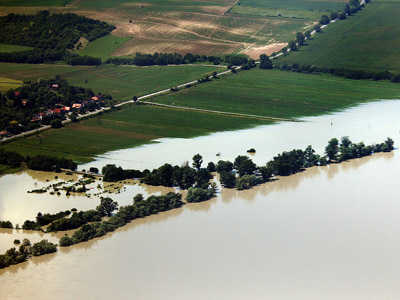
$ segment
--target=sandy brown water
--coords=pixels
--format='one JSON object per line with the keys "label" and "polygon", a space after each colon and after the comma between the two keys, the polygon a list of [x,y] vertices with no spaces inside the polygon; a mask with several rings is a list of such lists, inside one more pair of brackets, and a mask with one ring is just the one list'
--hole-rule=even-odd
{"label": "sandy brown water", "polygon": [[[0,299],[25,299],[28,291],[31,299],[272,299],[398,299],[400,295],[400,211],[399,191],[400,155],[396,149],[393,153],[379,154],[326,167],[315,167],[298,174],[256,187],[248,191],[225,190],[212,200],[197,204],[187,204],[182,208],[135,221],[105,237],[60,250],[55,254],[31,259],[27,262],[0,271]],[[399,120],[390,116],[400,112],[398,103],[371,105],[368,115],[362,108],[337,114],[335,118],[343,120],[343,128],[335,129],[335,133],[346,132],[335,136],[349,135],[354,141],[381,141],[389,135],[399,144]],[[318,142],[323,136],[324,128],[319,135],[317,129],[303,130],[301,126],[311,126],[306,122],[297,124],[296,131],[288,131],[284,123],[281,135],[293,145],[312,144],[322,149],[330,137],[324,137],[324,142]],[[129,203],[136,192],[151,193],[157,189],[136,185],[127,185],[127,191],[111,196],[120,202]],[[13,208],[9,202],[16,201],[12,195],[3,193],[0,199],[1,208],[9,207],[0,218],[13,217],[13,210],[24,204],[23,200]],[[37,209],[50,209],[54,198],[29,202],[26,213],[35,214]],[[95,204],[94,199],[78,198],[74,204],[82,202],[80,210]],[[71,208],[72,198],[57,202],[56,209]],[[271,148],[281,148],[275,154],[286,149],[278,143]],[[369,125],[361,120],[363,116],[369,120]],[[386,119],[378,113],[387,111]],[[320,123],[314,122],[315,127],[321,127]],[[1,242],[5,233],[0,231]],[[35,180],[27,178],[25,184]],[[268,156],[269,151],[265,150],[264,157]],[[9,233],[8,242],[13,243]],[[352,121],[363,125],[352,125]]]}

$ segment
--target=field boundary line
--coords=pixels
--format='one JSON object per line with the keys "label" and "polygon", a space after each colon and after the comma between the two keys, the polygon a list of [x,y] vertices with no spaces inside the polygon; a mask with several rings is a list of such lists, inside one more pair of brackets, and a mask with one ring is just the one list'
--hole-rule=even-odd
{"label": "field boundary line", "polygon": [[210,113],[226,115],[232,116],[243,117],[247,117],[252,118],[269,120],[278,121],[282,121],[299,122],[299,121],[295,119],[266,116],[257,115],[240,113],[229,112],[213,110],[197,108],[186,107],[180,106],[171,105],[159,103],[146,101],[140,101],[140,102],[145,104],[163,107],[176,109],[193,111]]}

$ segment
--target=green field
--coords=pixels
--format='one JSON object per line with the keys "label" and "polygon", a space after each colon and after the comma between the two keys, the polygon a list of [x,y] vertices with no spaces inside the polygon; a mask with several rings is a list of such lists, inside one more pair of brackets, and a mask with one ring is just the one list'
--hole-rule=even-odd
{"label": "green field", "polygon": [[102,115],[101,117],[89,119],[76,124],[69,125],[63,129],[47,131],[40,133],[41,138],[34,136],[20,139],[10,143],[4,147],[6,150],[15,151],[25,155],[45,154],[71,158],[81,162],[89,162],[94,155],[117,149],[132,147],[148,143],[153,139],[163,137],[177,137],[186,138],[219,131],[239,129],[257,125],[270,124],[270,122],[252,118],[232,117],[210,114],[159,108],[153,106],[139,105],[133,105],[120,111]]}
{"label": "green field", "polygon": [[107,0],[82,0],[77,3],[77,7],[84,8],[96,9],[119,8],[125,8],[127,9],[132,8],[141,9],[152,12],[161,11],[170,11],[172,10],[177,11],[198,12],[200,11],[199,7],[206,6],[222,6],[228,2],[223,0],[205,1],[165,0],[167,1],[159,0],[115,0],[111,1]]}
{"label": "green field", "polygon": [[[92,88],[95,93],[99,92],[112,95],[114,99],[123,100],[133,99],[134,94],[138,96],[168,88],[192,80],[194,80],[221,68],[198,65],[196,66],[158,66],[146,67],[124,66],[104,65],[96,67],[60,65],[38,65],[20,64],[0,63],[0,72],[3,77],[18,80],[36,80],[40,78],[48,79],[58,75],[68,80],[71,84],[88,88]],[[86,77],[88,82],[86,84]]]}
{"label": "green field", "polygon": [[[400,97],[400,85],[387,82],[361,81],[349,80],[327,75],[312,75],[273,70],[263,70],[257,69],[225,77],[168,95],[156,97],[155,100],[162,103],[266,116],[291,118],[315,115],[337,110],[363,102],[378,99],[395,99]],[[5,145],[6,149],[32,155],[40,153],[72,158],[81,162],[88,161],[94,156],[108,151],[141,145],[160,137],[191,137],[224,130],[232,130],[272,123],[268,121],[249,117],[229,116],[218,114],[162,108],[151,106],[133,104],[116,112],[109,113],[73,124],[61,129],[42,132],[39,137],[33,136],[17,140]]]}
{"label": "green field", "polygon": [[107,35],[101,38],[100,38],[88,43],[84,48],[79,50],[75,50],[74,53],[81,55],[86,55],[101,58],[103,61],[111,57],[113,52],[123,44],[131,39],[130,37],[120,37],[112,35]]}
{"label": "green field", "polygon": [[0,92],[5,92],[9,90],[10,89],[14,89],[22,85],[22,81],[16,80],[11,79],[7,78],[0,77]]}
{"label": "green field", "polygon": [[371,1],[364,10],[344,21],[339,21],[329,26],[322,34],[318,34],[309,41],[309,45],[304,46],[298,51],[291,53],[286,57],[280,58],[274,62],[280,64],[286,63],[289,64],[295,63],[306,64],[328,67],[340,67],[350,69],[359,69],[375,71],[388,71],[396,73],[400,73],[400,1]]}
{"label": "green field", "polygon": [[197,85],[189,89],[184,89],[178,92],[154,99],[155,102],[179,106],[199,108],[215,110],[275,117],[283,117],[288,118],[315,115],[344,108],[362,102],[379,99],[400,99],[400,85],[388,82],[347,80],[343,78],[329,75],[313,75],[274,70],[266,70],[257,69],[249,71],[243,71],[233,76],[226,76],[206,84]]}
{"label": "green field", "polygon": [[64,6],[73,1],[71,0],[0,0],[0,6],[46,6],[53,7]]}
{"label": "green field", "polygon": [[343,8],[345,5],[345,1],[331,1],[287,0],[284,1],[280,0],[241,0],[231,11],[231,13],[251,15],[262,16],[280,16],[286,18],[296,18],[319,19],[322,14],[330,14],[331,11],[337,11]]}
{"label": "green field", "polygon": [[6,53],[22,51],[34,49],[32,47],[24,46],[14,45],[4,44],[0,44],[0,52]]}

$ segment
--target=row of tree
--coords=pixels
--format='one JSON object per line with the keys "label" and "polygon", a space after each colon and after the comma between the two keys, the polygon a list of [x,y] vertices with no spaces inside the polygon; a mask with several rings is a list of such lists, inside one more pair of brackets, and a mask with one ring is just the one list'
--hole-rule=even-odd
{"label": "row of tree", "polygon": [[288,176],[296,173],[313,166],[319,166],[334,162],[340,162],[349,159],[358,158],[369,155],[375,152],[387,152],[393,150],[393,140],[389,138],[384,143],[369,146],[365,146],[364,143],[353,144],[347,137],[343,137],[340,144],[337,139],[331,139],[328,144],[325,150],[325,156],[318,155],[310,145],[304,150],[297,149],[283,152],[274,157],[264,166],[258,167],[249,157],[240,155],[233,162],[220,160],[216,165],[210,161],[206,169],[201,167],[203,161],[201,155],[198,154],[193,157],[193,169],[186,164],[182,167],[165,164],[159,168],[155,169],[151,172],[147,170],[143,171],[141,182],[152,185],[177,186],[183,189],[190,189],[189,198],[198,199],[203,199],[207,193],[209,198],[215,192],[215,188],[208,183],[212,177],[211,172],[217,171],[220,176],[220,181],[223,186],[229,188],[246,189],[258,184],[269,181],[272,176]]}
{"label": "row of tree", "polygon": [[[191,189],[190,196],[194,199],[201,199],[206,193],[210,197],[216,190],[208,183],[212,177],[211,172],[217,171],[220,176],[220,181],[223,186],[229,188],[237,187],[239,189],[246,189],[250,187],[270,180],[271,176],[287,176],[301,171],[306,168],[319,165],[319,166],[334,162],[340,162],[347,159],[358,158],[369,155],[375,152],[385,152],[393,150],[393,140],[389,138],[384,143],[369,146],[365,146],[364,143],[353,144],[347,137],[343,137],[340,146],[337,139],[330,140],[325,150],[326,156],[321,156],[317,154],[313,148],[309,146],[304,150],[296,149],[289,151],[282,152],[276,156],[264,166],[258,167],[249,157],[240,155],[235,158],[234,162],[220,160],[216,165],[210,162],[205,169],[201,167],[203,160],[200,154],[196,154],[193,158],[193,168],[186,164],[182,166],[173,166],[167,163],[152,171],[146,170],[142,172],[133,170],[129,171],[135,171],[137,176],[142,176],[140,181],[146,184],[158,186],[159,185],[170,187],[178,186],[182,189]],[[122,173],[125,172],[120,168]],[[113,165],[113,169],[117,168]]]}
{"label": "row of tree", "polygon": [[301,73],[320,73],[331,74],[335,76],[346,77],[344,78],[351,79],[359,80],[366,79],[371,79],[376,81],[381,80],[389,80],[396,83],[400,82],[400,74],[395,74],[388,71],[379,71],[359,70],[349,69],[338,67],[321,67],[314,65],[304,64],[304,65],[296,63],[289,65],[285,63],[275,67],[283,70],[291,71]]}
{"label": "row of tree", "polygon": [[[350,0],[343,9],[336,12],[331,13],[330,17],[326,15],[322,15],[318,24],[314,25],[313,30],[318,33],[322,31],[321,25],[325,25],[329,24],[333,20],[338,20],[336,19],[343,20],[347,18],[347,17],[355,14],[365,6],[365,4],[360,4],[360,0]],[[285,56],[290,48],[290,51],[297,51],[300,46],[304,45],[307,39],[310,39],[312,30],[307,30],[304,34],[297,31],[295,39],[288,42],[288,46],[283,48],[282,52]],[[367,0],[366,3],[368,3],[371,1]]]}
{"label": "row of tree", "polygon": [[13,168],[20,167],[24,162],[29,169],[43,171],[54,171],[58,172],[62,170],[60,168],[72,170],[76,170],[77,164],[73,160],[44,155],[39,155],[32,157],[28,156],[24,157],[17,153],[13,152],[5,151],[4,149],[0,149],[0,164],[9,166]]}
{"label": "row of tree", "polygon": [[158,65],[166,65],[173,64],[177,65],[184,64],[200,62],[206,62],[211,63],[217,65],[222,63],[226,63],[231,65],[238,66],[248,63],[248,58],[242,55],[227,55],[223,57],[215,56],[196,55],[189,53],[183,56],[178,53],[163,53],[145,54],[137,52],[133,58],[110,58],[105,61],[106,64],[127,65],[147,66]]}
{"label": "row of tree", "polygon": [[102,197],[99,205],[95,209],[84,211],[73,211],[72,215],[68,218],[67,218],[71,213],[70,211],[60,212],[56,214],[44,214],[38,213],[35,221],[26,220],[22,227],[25,230],[42,230],[41,226],[49,224],[46,230],[48,232],[53,232],[69,230],[78,228],[85,224],[92,222],[97,222],[101,221],[102,217],[107,216],[111,216],[112,212],[118,209],[118,203],[114,201],[108,197],[104,198]]}
{"label": "row of tree", "polygon": [[106,233],[111,232],[118,228],[123,226],[132,220],[145,217],[160,212],[178,208],[183,205],[181,194],[171,192],[165,195],[159,196],[150,196],[145,200],[141,194],[136,195],[133,200],[133,204],[121,207],[117,213],[108,219],[101,222],[96,222],[84,225],[70,237],[66,235],[60,239],[59,246],[68,246],[92,239],[97,237],[104,236]]}

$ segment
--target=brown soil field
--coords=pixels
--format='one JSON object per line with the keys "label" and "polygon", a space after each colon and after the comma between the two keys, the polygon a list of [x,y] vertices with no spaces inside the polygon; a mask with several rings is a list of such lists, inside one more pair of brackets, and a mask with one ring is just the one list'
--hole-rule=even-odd
{"label": "brown soil field", "polygon": [[[204,4],[208,2],[212,5],[195,6],[197,11],[174,11],[174,7],[169,11],[158,11],[153,8],[155,4],[143,3],[144,9],[141,8],[142,3],[124,3],[117,7],[105,9],[90,9],[81,7],[78,0],[65,7],[58,7],[46,8],[53,12],[62,13],[71,12],[104,21],[117,27],[112,34],[118,36],[134,37],[131,41],[124,44],[112,54],[116,56],[131,56],[138,52],[146,53],[163,52],[175,52],[183,54],[189,53],[205,55],[221,55],[235,53],[243,53],[252,58],[258,58],[261,53],[269,54],[283,47],[283,43],[293,37],[297,31],[302,31],[311,26],[312,22],[308,21],[259,17],[245,17],[237,15],[223,15],[226,10],[237,2],[237,0],[203,0]],[[18,13],[34,13],[46,7],[0,7],[0,16],[13,12]]]}
{"label": "brown soil field", "polygon": [[179,53],[183,55],[187,53],[197,53],[207,55],[212,55],[216,53],[231,53],[239,48],[241,45],[222,43],[203,41],[193,41],[189,42],[184,40],[180,40],[143,38],[135,38],[125,44],[112,53],[115,56],[133,56],[136,52],[147,53],[161,52],[166,53]]}

